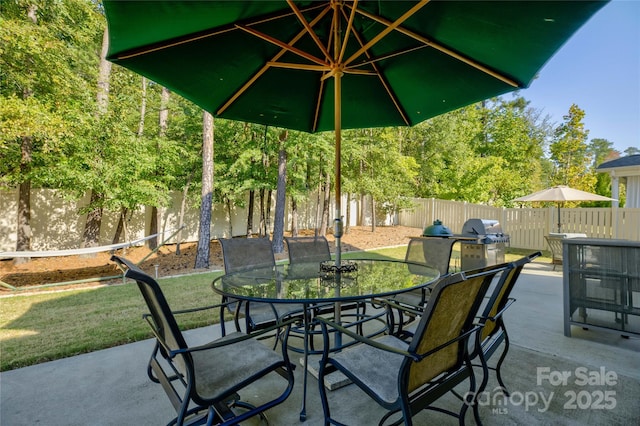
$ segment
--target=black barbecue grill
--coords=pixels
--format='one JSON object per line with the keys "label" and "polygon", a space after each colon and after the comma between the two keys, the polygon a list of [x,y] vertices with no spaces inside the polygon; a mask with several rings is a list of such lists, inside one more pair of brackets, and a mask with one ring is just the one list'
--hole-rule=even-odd
{"label": "black barbecue grill", "polygon": [[461,240],[461,270],[470,270],[480,268],[497,264],[504,263],[506,245],[510,242],[509,235],[503,233],[502,227],[497,220],[479,219],[474,218],[466,221],[463,226],[461,233],[451,237]]}
{"label": "black barbecue grill", "polygon": [[509,235],[504,234],[501,226],[497,220],[479,219],[474,218],[468,220],[464,223],[461,234],[454,234],[438,220],[424,230],[423,237],[428,238],[447,238],[454,239],[460,243],[460,255],[461,259],[460,266],[461,270],[466,271],[504,263],[506,245],[510,242]]}

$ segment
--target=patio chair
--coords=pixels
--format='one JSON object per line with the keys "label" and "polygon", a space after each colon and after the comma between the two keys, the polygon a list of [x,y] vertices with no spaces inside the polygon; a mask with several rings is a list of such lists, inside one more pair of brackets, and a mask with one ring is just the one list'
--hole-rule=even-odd
{"label": "patio chair", "polygon": [[[409,262],[409,270],[419,273],[419,268],[412,268],[411,264],[417,264],[429,266],[437,269],[442,277],[449,274],[450,263],[453,246],[457,241],[455,238],[434,238],[414,237],[410,239],[405,256],[405,262]],[[415,312],[421,312],[429,297],[430,291],[430,287],[424,287],[420,289],[399,294],[393,297],[393,301],[402,305],[413,308],[414,313],[410,310],[395,310],[398,317],[397,325],[392,310],[389,315],[390,328],[393,334],[401,336],[403,326],[415,320],[416,316]]]}
{"label": "patio chair", "polygon": [[[194,347],[187,344],[174,315],[208,309],[218,308],[214,306],[177,312],[172,312],[157,282],[127,259],[113,255],[112,260],[125,271],[125,276],[135,280],[150,312],[144,315],[156,339],[147,372],[151,380],[162,385],[177,414],[169,425],[198,424],[235,425],[257,415],[266,420],[265,411],[285,401],[292,391],[294,383],[293,366],[290,362],[286,349],[286,337],[282,344],[281,354],[268,348],[255,337],[271,330],[267,329],[253,334],[235,333],[203,345]],[[255,391],[247,392],[254,399],[260,401],[257,406],[241,400],[238,393],[252,384],[268,377],[275,376],[283,378],[282,389],[276,384],[267,397],[255,397]],[[290,327],[290,322],[277,324],[273,327]]]}
{"label": "patio chair", "polygon": [[320,263],[321,262],[331,260],[331,256],[328,242],[324,236],[315,236],[311,237],[286,237],[284,238],[287,244],[289,263],[293,265],[294,264],[316,262]]}
{"label": "patio chair", "polygon": [[[481,327],[472,323],[489,286],[495,275],[505,270],[503,265],[471,276],[462,272],[441,278],[435,286],[412,341],[408,344],[395,336],[387,335],[371,339],[360,336],[329,320],[319,318],[324,335],[330,328],[344,333],[361,342],[338,353],[330,354],[328,346],[325,342],[319,372],[319,387],[326,424],[340,424],[332,418],[327,396],[323,383],[325,375],[338,369],[380,405],[390,411],[381,418],[380,425],[394,416],[402,417],[391,422],[395,424],[413,425],[412,417],[424,409],[431,409],[457,417],[462,425],[468,405],[474,404],[475,378],[468,351],[468,338]],[[470,389],[458,413],[432,405],[443,395],[452,390],[467,378]],[[336,400],[340,398],[335,390]]]}
{"label": "patio chair", "polygon": [[552,256],[552,260],[553,270],[555,271],[557,265],[562,265],[563,261],[562,245],[562,241],[563,237],[561,236],[555,236],[545,235],[544,238],[546,242],[550,249]]}
{"label": "patio chair", "polygon": [[[485,389],[489,378],[489,370],[495,371],[496,378],[504,395],[510,396],[501,373],[501,367],[507,355],[509,348],[509,339],[503,319],[503,315],[506,310],[515,300],[510,295],[521,272],[525,265],[541,255],[540,251],[536,252],[510,263],[506,263],[500,266],[506,267],[493,281],[480,309],[477,318],[478,323],[482,325],[482,330],[470,342],[469,351],[472,362],[483,369],[483,377],[481,383],[478,387],[478,396]],[[494,368],[489,366],[487,362],[501,346],[504,341],[500,356]],[[417,327],[416,322],[405,329],[405,337],[411,336]],[[472,274],[481,273],[493,267],[489,267],[467,273]],[[474,405],[474,416],[479,424],[479,416],[476,405]]]}
{"label": "patio chair", "polygon": [[[306,265],[313,263],[319,263],[331,260],[331,256],[328,241],[324,236],[315,236],[311,237],[285,237],[288,250],[289,264],[294,267]],[[311,307],[314,315],[320,315],[334,312],[334,304],[331,303],[327,304],[317,304]],[[343,303],[340,307],[341,311],[346,311],[356,309],[357,311],[356,316],[360,317],[360,309],[364,310],[365,304],[360,302],[352,302],[350,303]],[[319,265],[316,271],[319,272]]]}
{"label": "patio chair", "polygon": [[[224,315],[225,309],[233,312],[236,331],[241,331],[240,317],[245,316],[245,330],[249,332],[273,325],[282,318],[293,315],[299,319],[306,313],[303,304],[242,302],[236,299],[230,299],[223,297],[223,305],[220,310],[220,321],[223,335],[227,334],[224,322]],[[222,249],[225,273],[241,272],[258,268],[275,268],[275,258],[272,245],[268,238],[233,238],[229,239],[219,239]]]}
{"label": "patio chair", "polygon": [[[470,350],[472,359],[479,359],[484,372],[484,376],[479,389],[479,395],[484,389],[488,381],[488,370],[495,371],[497,380],[504,394],[509,396],[501,374],[501,367],[507,355],[509,348],[509,339],[503,319],[503,315],[506,310],[515,300],[510,295],[525,265],[541,255],[540,251],[536,252],[509,264],[509,269],[503,272],[493,289],[489,290],[490,295],[486,301],[479,318],[483,326],[481,331],[476,337],[474,347]],[[500,346],[503,341],[504,345],[501,354],[495,367],[489,367],[486,363]]]}

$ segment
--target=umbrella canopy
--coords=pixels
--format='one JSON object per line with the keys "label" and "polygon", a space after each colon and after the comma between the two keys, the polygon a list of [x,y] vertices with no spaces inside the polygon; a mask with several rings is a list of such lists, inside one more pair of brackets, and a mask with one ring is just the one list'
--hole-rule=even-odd
{"label": "umbrella canopy", "polygon": [[[103,0],[109,30],[109,60],[141,74],[183,96],[218,117],[311,132],[334,130],[336,142],[336,220],[340,221],[340,151],[341,129],[409,125],[475,102],[528,86],[538,71],[578,28],[604,5],[606,1],[323,1],[137,1]],[[339,231],[336,236],[339,251]]]}
{"label": "umbrella canopy", "polygon": [[515,199],[512,201],[531,202],[537,201],[544,202],[554,202],[577,201],[612,201],[615,199],[588,192],[579,190],[563,185],[558,185],[524,196]]}
{"label": "umbrella canopy", "polygon": [[568,201],[612,201],[615,199],[588,192],[579,190],[562,185],[552,187],[524,196],[515,199],[512,201],[527,202],[554,202],[558,203],[558,233],[561,229],[560,216],[560,203]]}

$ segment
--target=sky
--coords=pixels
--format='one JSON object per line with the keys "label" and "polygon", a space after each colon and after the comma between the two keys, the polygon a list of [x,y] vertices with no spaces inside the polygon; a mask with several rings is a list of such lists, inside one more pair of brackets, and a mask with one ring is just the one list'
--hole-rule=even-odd
{"label": "sky", "polygon": [[584,123],[590,140],[596,138],[606,139],[613,143],[613,147],[624,155],[624,150],[629,147],[640,148],[640,0],[614,0],[602,8],[573,35],[547,63],[528,89],[520,90],[519,95],[530,101],[530,106],[540,110],[556,124],[562,123],[564,115],[568,115],[569,107],[574,103],[585,112]]}

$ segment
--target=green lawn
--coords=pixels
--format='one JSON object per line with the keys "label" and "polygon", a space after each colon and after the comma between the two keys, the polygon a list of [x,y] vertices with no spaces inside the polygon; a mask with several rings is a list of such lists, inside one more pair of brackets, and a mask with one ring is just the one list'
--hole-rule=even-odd
{"label": "green lawn", "polygon": [[[40,293],[0,298],[0,372],[145,339],[151,337],[148,325],[142,318],[146,308],[136,285],[131,283],[90,289]],[[211,282],[221,272],[212,272],[172,278],[160,279],[159,282],[172,309],[178,310],[219,303],[220,298],[211,290]],[[180,326],[186,329],[209,325],[218,321],[218,311],[209,315],[199,313],[180,315]],[[345,253],[342,258],[362,257],[403,259],[406,250],[405,246],[363,253]],[[527,252],[507,255],[507,260],[512,260]]]}

